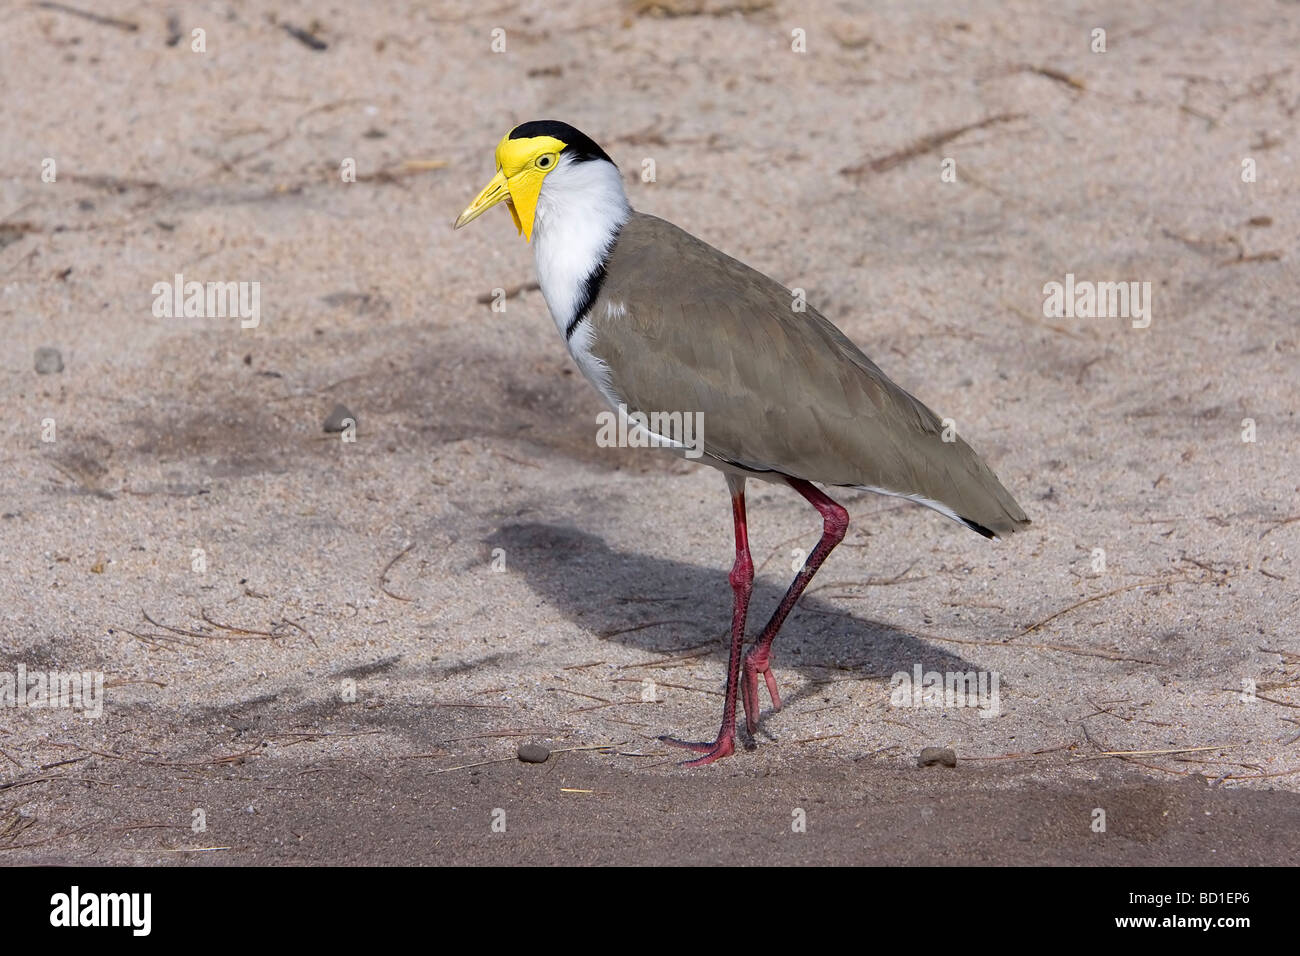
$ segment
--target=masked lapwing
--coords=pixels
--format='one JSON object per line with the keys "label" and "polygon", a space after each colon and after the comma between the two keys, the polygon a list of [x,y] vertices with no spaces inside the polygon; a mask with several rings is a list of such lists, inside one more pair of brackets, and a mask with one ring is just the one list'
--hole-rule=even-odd
{"label": "masked lapwing", "polygon": [[[740,693],[751,737],[758,723],[758,676],[763,676],[774,710],[781,702],[770,666],[773,640],[814,574],[847,532],[848,512],[813,484],[863,489],[917,501],[990,539],[1025,527],[1029,519],[985,463],[927,407],[888,378],[860,349],[810,305],[800,310],[790,290],[662,219],[631,210],[616,164],[592,139],[561,121],[533,121],[514,128],[496,147],[497,174],[454,223],[457,229],[504,201],[520,233],[533,245],[540,290],[574,361],[606,401],[637,426],[691,414],[701,425],[702,461],[722,471],[729,486],[734,521],[735,561],[729,577],[734,597],[727,685],[721,726],[716,740],[699,744],[660,738],[703,754],[687,765],[703,765],[734,753],[737,697]],[[786,483],[821,513],[823,534],[749,652],[741,659],[754,571],[747,543],[745,488],[747,478]],[[667,445],[681,436],[659,435]]]}

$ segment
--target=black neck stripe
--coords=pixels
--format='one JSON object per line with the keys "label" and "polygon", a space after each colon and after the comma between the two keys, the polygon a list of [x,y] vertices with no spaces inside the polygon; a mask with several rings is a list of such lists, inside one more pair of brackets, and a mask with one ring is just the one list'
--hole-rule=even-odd
{"label": "black neck stripe", "polygon": [[570,340],[579,325],[587,315],[599,294],[607,275],[606,265],[609,258],[607,254],[594,270],[589,274],[584,283],[582,295],[578,303],[573,317],[565,329],[566,342]]}

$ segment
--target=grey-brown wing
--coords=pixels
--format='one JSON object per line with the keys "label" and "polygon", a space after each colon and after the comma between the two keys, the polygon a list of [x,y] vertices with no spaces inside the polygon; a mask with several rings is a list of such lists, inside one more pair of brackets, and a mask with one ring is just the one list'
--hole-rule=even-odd
{"label": "grey-brown wing", "polygon": [[933,412],[893,382],[839,330],[812,309],[795,313],[791,294],[781,285],[661,219],[633,213],[612,251],[604,286],[591,313],[595,325],[594,354],[615,370],[615,388],[633,411],[702,412],[704,452],[753,470],[777,472],[830,485],[861,486],[926,499],[994,532],[1005,533],[1027,522],[1025,515],[986,465],[960,437],[945,443],[941,422]]}

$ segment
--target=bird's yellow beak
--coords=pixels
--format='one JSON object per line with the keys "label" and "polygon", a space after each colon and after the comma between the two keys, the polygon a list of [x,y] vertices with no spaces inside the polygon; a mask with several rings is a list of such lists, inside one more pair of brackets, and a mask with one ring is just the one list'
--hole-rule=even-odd
{"label": "bird's yellow beak", "polygon": [[510,196],[508,180],[499,168],[496,175],[492,180],[460,215],[454,223],[454,228],[458,229],[477,218],[490,208],[503,200],[508,200]]}
{"label": "bird's yellow beak", "polygon": [[480,216],[488,209],[505,200],[517,228],[527,241],[531,241],[531,235],[535,214],[538,195],[541,187],[543,176],[532,170],[525,170],[508,179],[500,168],[495,177],[460,215],[453,226],[457,229]]}
{"label": "bird's yellow beak", "polygon": [[[508,133],[498,145],[496,152],[497,174],[455,221],[454,228],[460,228],[499,202],[506,201],[517,228],[527,241],[531,240],[538,199],[545,176],[556,166],[555,157],[567,146],[564,142],[549,135],[512,139]],[[540,157],[546,159],[549,165],[545,168],[539,167]]]}

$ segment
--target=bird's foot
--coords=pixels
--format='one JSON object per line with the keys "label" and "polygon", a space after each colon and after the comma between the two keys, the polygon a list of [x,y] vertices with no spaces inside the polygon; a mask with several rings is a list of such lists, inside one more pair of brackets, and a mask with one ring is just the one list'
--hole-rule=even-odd
{"label": "bird's foot", "polygon": [[690,742],[667,736],[661,736],[657,738],[662,742],[703,754],[701,757],[681,763],[686,767],[693,767],[704,766],[734,753],[734,732],[728,733],[723,732],[716,741],[708,742]]}
{"label": "bird's foot", "polygon": [[766,648],[755,647],[745,656],[742,679],[742,697],[746,718],[746,726],[751,734],[756,733],[759,711],[757,678],[760,673],[764,676],[773,711],[779,711],[782,705],[774,676],[771,672],[769,654]]}

